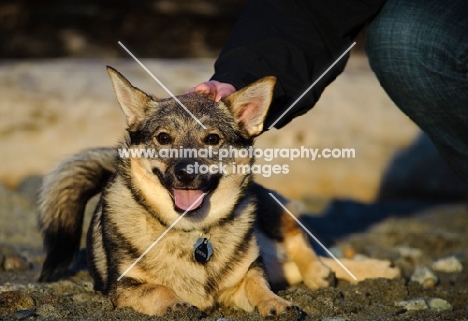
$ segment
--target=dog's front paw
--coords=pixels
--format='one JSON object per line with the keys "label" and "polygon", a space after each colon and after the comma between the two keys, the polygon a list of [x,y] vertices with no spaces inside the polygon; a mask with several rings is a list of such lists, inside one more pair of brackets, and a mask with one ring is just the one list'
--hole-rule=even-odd
{"label": "dog's front paw", "polygon": [[302,316],[302,312],[298,307],[293,305],[289,302],[279,297],[262,300],[255,308],[258,313],[264,318],[269,320],[273,319],[284,320],[301,320]]}
{"label": "dog's front paw", "polygon": [[351,274],[340,266],[337,261],[331,258],[321,258],[322,262],[324,263],[332,269],[336,275],[336,279],[344,280],[352,283],[356,283],[368,278],[395,278],[400,276],[400,270],[397,268],[392,266],[390,261],[368,258],[361,260],[340,259],[341,264],[345,266],[352,274]]}
{"label": "dog's front paw", "polygon": [[293,305],[286,307],[286,309],[278,315],[277,320],[283,321],[296,320],[302,320],[304,316],[304,314],[301,309],[297,306]]}
{"label": "dog's front paw", "polygon": [[319,261],[315,261],[308,264],[308,265],[302,276],[305,284],[308,288],[313,289],[317,289],[332,286],[335,282],[334,274],[331,269]]}
{"label": "dog's front paw", "polygon": [[163,317],[169,318],[175,320],[179,320],[183,318],[187,318],[190,320],[196,320],[200,319],[204,316],[203,314],[197,307],[185,302],[178,302],[174,304],[173,305],[166,308],[166,312]]}
{"label": "dog's front paw", "polygon": [[392,279],[400,276],[400,270],[396,267],[392,266],[391,262],[387,260],[382,260],[370,258],[367,258],[362,260],[356,261],[345,261],[344,263],[350,266],[350,270],[353,272],[357,279],[357,281],[361,281],[365,279],[380,278],[385,278]]}

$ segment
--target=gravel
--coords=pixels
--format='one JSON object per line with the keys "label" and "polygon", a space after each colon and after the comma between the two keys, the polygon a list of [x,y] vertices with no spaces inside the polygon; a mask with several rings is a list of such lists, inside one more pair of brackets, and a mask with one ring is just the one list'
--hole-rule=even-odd
{"label": "gravel", "polygon": [[[468,270],[453,269],[451,273],[441,272],[429,274],[431,263],[442,257],[444,262],[455,262],[453,258],[468,257],[468,211],[466,205],[448,205],[410,214],[405,213],[405,217],[384,217],[364,232],[343,234],[332,243],[325,243],[355,254],[392,260],[403,271],[402,276],[393,280],[383,279],[366,280],[354,285],[340,280],[336,286],[313,291],[300,284],[277,292],[280,296],[301,307],[305,313],[304,320],[354,321],[371,320],[468,320],[468,288]],[[38,283],[37,280],[44,257],[39,234],[35,229],[36,210],[31,199],[19,193],[0,187],[0,219],[2,231],[0,235],[0,257],[20,257],[28,261],[28,268],[0,272],[0,320],[166,320],[161,318],[142,315],[129,308],[115,310],[108,298],[93,290],[92,280],[86,269],[77,271],[75,275],[55,283]],[[258,314],[219,307],[203,320],[212,321],[246,321],[261,320]],[[361,216],[370,215],[366,211],[356,212],[354,207],[349,213],[345,207],[341,207],[340,223],[344,225],[354,220],[361,220]],[[303,221],[311,230],[318,231],[327,223],[327,216],[315,217],[314,224],[309,225],[307,209],[304,209]],[[426,280],[433,280],[436,273],[438,280],[432,287],[424,286]],[[180,320],[190,320],[189,316],[183,316]]]}

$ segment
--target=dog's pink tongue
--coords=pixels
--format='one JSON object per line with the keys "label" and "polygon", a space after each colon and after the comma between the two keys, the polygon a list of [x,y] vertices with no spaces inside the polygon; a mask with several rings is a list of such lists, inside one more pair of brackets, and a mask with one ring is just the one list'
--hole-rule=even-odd
{"label": "dog's pink tongue", "polygon": [[201,197],[204,191],[200,190],[190,190],[174,189],[175,204],[179,209],[184,210],[184,211],[189,209],[193,210],[199,207],[203,201],[203,197]]}

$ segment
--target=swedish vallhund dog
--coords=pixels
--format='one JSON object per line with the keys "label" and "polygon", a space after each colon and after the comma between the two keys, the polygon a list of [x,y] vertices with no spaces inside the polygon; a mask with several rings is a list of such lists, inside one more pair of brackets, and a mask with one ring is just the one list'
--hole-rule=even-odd
{"label": "swedish vallhund dog", "polygon": [[[223,160],[226,165],[221,172],[193,172],[194,166],[218,164],[217,151],[231,147],[238,149],[248,148],[262,131],[264,119],[271,101],[275,80],[274,76],[263,78],[216,103],[205,95],[194,93],[178,96],[181,103],[204,125],[206,130],[172,98],[158,99],[134,87],[117,70],[107,67],[120,106],[126,116],[127,132],[118,148],[91,149],[66,160],[45,178],[41,194],[39,222],[47,254],[40,278],[41,282],[55,280],[69,265],[79,249],[85,205],[93,195],[103,192],[88,229],[87,244],[88,268],[94,280],[95,289],[107,295],[116,307],[130,307],[144,314],[169,316],[175,313],[209,313],[218,303],[251,312],[255,310],[262,316],[285,317],[289,320],[302,318],[300,309],[271,291],[269,284],[294,284],[302,281],[311,289],[329,286],[334,271],[337,277],[353,281],[334,260],[317,257],[294,219],[270,197],[268,190],[253,182],[252,173],[235,171],[233,164],[252,166],[254,159],[233,154]],[[396,277],[399,270],[390,267],[389,262],[370,259],[362,262],[348,261],[343,262],[360,280],[369,277]],[[121,157],[119,149],[150,149],[160,153],[163,149],[208,149],[212,151],[211,157]],[[156,241],[155,246],[145,253]]]}

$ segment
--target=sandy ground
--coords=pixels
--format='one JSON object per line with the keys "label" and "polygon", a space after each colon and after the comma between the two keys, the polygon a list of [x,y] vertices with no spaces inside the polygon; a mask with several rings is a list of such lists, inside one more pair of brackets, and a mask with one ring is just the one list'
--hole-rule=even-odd
{"label": "sandy ground", "polygon": [[[373,257],[389,259],[403,271],[402,277],[391,280],[381,279],[367,280],[356,285],[340,282],[334,287],[312,291],[301,285],[278,292],[282,296],[300,306],[305,313],[306,320],[468,320],[468,238],[468,207],[464,205],[449,205],[426,208],[428,204],[383,204],[366,205],[353,202],[333,201],[325,204],[320,213],[316,212],[317,206],[305,202],[303,221],[313,232],[337,253],[337,249],[354,252]],[[44,284],[36,282],[43,259],[39,236],[35,228],[35,207],[25,194],[0,188],[0,252],[3,270],[0,274],[0,319],[5,320],[165,320],[141,315],[129,309],[114,309],[107,299],[92,289],[92,281],[85,268],[82,256],[75,264],[76,275],[56,283]],[[418,266],[430,267],[434,260],[456,255],[464,270],[450,273],[433,271],[438,279],[437,284],[425,290],[421,284],[408,280]],[[450,306],[443,306],[447,311],[439,311],[425,306],[419,311],[410,311],[399,305],[399,301],[423,298],[428,305],[434,298],[445,300]],[[259,315],[220,308],[204,320],[259,320]],[[180,316],[175,319],[191,320],[190,316]],[[25,267],[21,262],[28,262]]]}

